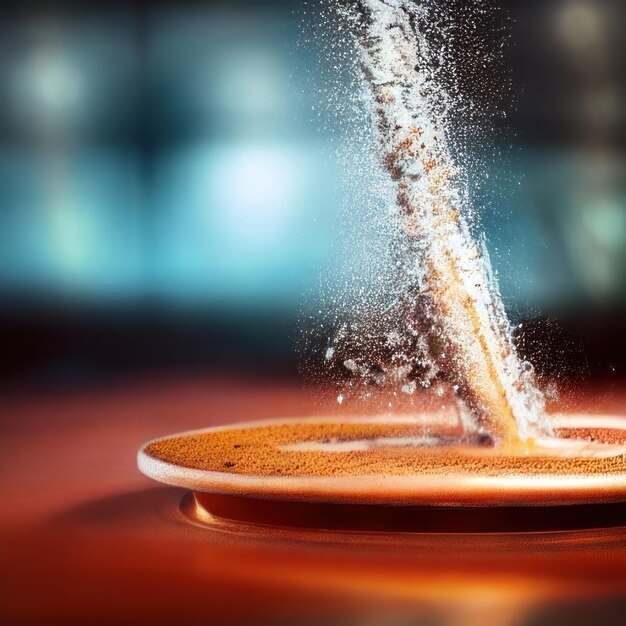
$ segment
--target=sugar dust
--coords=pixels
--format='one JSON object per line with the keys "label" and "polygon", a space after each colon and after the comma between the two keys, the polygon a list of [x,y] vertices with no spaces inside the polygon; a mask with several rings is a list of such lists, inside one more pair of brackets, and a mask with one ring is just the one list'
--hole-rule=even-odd
{"label": "sugar dust", "polygon": [[330,102],[347,131],[341,150],[345,162],[359,163],[362,176],[347,182],[358,245],[347,255],[341,278],[326,286],[333,327],[321,349],[325,371],[339,373],[343,385],[336,402],[344,404],[351,395],[385,390],[396,396],[410,396],[422,389],[452,398],[468,439],[484,436],[497,443],[511,445],[552,434],[544,408],[544,396],[536,385],[533,365],[520,359],[484,240],[476,228],[475,211],[467,185],[472,164],[459,145],[460,88],[451,69],[445,9],[442,2],[403,0],[336,0],[325,5],[323,20],[333,42],[325,47],[327,74],[348,74],[348,82],[329,81]]}

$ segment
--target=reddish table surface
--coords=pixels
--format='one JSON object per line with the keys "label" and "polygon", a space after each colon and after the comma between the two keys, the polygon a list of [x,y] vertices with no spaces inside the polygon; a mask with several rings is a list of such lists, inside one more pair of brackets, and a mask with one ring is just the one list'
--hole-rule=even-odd
{"label": "reddish table surface", "polygon": [[[623,624],[626,613],[626,528],[584,529],[562,533],[501,534],[444,534],[350,532],[262,527],[222,522],[209,529],[192,524],[180,510],[184,490],[157,485],[136,470],[136,450],[145,440],[179,431],[236,421],[312,414],[316,407],[297,385],[267,381],[212,379],[186,381],[153,381],[82,393],[14,396],[1,400],[0,477],[3,505],[0,509],[0,547],[1,553],[0,624],[410,624],[426,621],[438,624],[579,624],[586,623]],[[576,401],[575,409],[626,414],[626,394],[597,387]]]}

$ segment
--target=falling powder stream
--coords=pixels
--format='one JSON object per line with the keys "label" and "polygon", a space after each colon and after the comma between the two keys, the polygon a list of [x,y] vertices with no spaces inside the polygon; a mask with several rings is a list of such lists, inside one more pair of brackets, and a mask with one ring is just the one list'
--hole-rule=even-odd
{"label": "falling powder stream", "polygon": [[474,239],[470,230],[457,165],[450,147],[446,119],[446,92],[432,71],[435,52],[423,30],[424,20],[428,20],[427,3],[419,4],[410,0],[355,0],[348,3],[362,71],[365,95],[377,135],[380,161],[394,182],[397,204],[405,234],[413,243],[415,284],[420,294],[420,313],[427,321],[431,359],[454,385],[467,429],[486,431],[501,445],[518,445],[550,431],[544,414],[542,394],[535,387],[530,365],[520,361],[514,345],[511,331],[486,251]]}

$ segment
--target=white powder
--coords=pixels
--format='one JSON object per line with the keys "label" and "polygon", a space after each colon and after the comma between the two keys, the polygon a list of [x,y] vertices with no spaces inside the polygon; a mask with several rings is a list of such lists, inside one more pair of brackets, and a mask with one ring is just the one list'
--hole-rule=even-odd
{"label": "white powder", "polygon": [[[487,251],[472,235],[473,208],[467,186],[468,174],[481,170],[469,166],[467,152],[458,137],[460,85],[456,84],[446,23],[440,19],[446,0],[315,0],[304,3],[305,34],[316,21],[318,28],[304,43],[317,45],[322,61],[319,112],[330,109],[341,129],[344,143],[337,146],[350,208],[344,233],[344,254],[325,286],[326,307],[334,327],[329,341],[321,349],[322,362],[316,375],[325,380],[329,373],[342,386],[336,402],[346,403],[354,391],[365,388],[364,400],[373,401],[377,387],[390,392],[381,394],[386,406],[390,396],[418,406],[424,396],[415,390],[427,390],[441,402],[454,397],[469,440],[485,431],[502,444],[550,434],[550,426],[545,417],[543,395],[534,385],[534,370],[518,356]],[[329,123],[321,117],[322,129]]]}
{"label": "white powder", "polygon": [[[385,365],[372,366],[367,361],[343,360],[345,369],[378,386],[392,380],[404,394],[412,394],[417,385],[412,371],[419,365],[423,374],[417,382],[427,388],[435,376],[442,376],[454,389],[467,430],[485,430],[503,444],[547,434],[550,429],[544,414],[542,395],[534,385],[532,368],[520,361],[486,250],[473,239],[469,226],[470,208],[462,182],[462,164],[455,162],[451,148],[451,97],[433,70],[440,61],[425,30],[434,27],[429,23],[431,3],[418,3],[407,0],[355,0],[338,8],[351,32],[362,72],[362,91],[376,136],[380,162],[393,182],[397,222],[405,242],[402,255],[395,263],[402,266],[400,285],[405,305],[395,308],[395,319],[390,323],[383,315],[373,323],[377,332],[386,326],[385,345],[392,352]],[[327,360],[335,354],[336,348],[349,334],[346,325],[339,330],[326,354]],[[360,340],[367,346],[367,323],[363,323]],[[407,357],[407,345],[413,346],[414,355]]]}

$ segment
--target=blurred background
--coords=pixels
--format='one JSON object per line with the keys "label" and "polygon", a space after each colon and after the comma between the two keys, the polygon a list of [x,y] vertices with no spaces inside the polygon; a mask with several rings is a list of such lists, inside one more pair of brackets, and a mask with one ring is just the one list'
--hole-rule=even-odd
{"label": "blurred background", "polygon": [[[128,375],[222,371],[297,377],[297,321],[317,307],[319,274],[331,262],[341,236],[337,224],[342,182],[332,156],[333,122],[318,120],[315,47],[301,47],[301,3],[294,0],[77,2],[24,0],[0,6],[0,271],[0,388],[81,386]],[[499,0],[511,36],[504,55],[517,103],[494,133],[505,157],[487,160],[491,182],[482,187],[487,208],[483,221],[507,306],[516,319],[528,319],[525,349],[548,345],[564,357],[573,376],[607,380],[624,375],[626,292],[626,60],[622,26],[626,21],[626,4],[617,0]]]}

